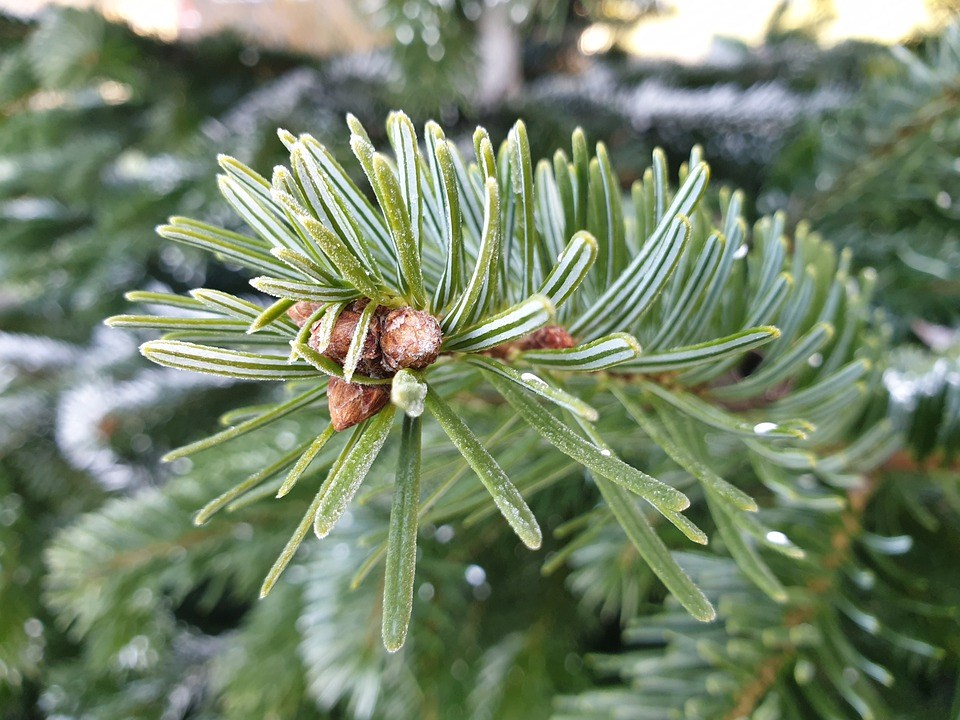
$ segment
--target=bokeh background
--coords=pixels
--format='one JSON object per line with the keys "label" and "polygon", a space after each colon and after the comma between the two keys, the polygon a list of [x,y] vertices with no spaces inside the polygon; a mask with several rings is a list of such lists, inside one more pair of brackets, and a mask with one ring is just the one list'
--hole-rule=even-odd
{"label": "bokeh background", "polygon": [[[646,165],[654,146],[663,147],[675,166],[700,142],[718,182],[747,189],[753,215],[785,209],[792,225],[802,219],[879,272],[878,301],[903,342],[956,356],[960,294],[960,33],[952,0],[360,0],[97,0],[51,3],[35,0],[0,0],[0,718],[38,718],[314,718],[363,716],[371,695],[363,648],[323,636],[321,620],[302,613],[303,603],[335,603],[336,588],[316,589],[304,600],[295,580],[254,611],[255,589],[291,524],[279,513],[217,526],[222,538],[184,530],[198,501],[213,494],[198,483],[164,494],[171,478],[227,476],[251,464],[243,453],[163,466],[157,459],[237,405],[258,402],[257,389],[149,367],[137,354],[138,336],[102,327],[102,318],[124,310],[123,292],[137,288],[183,291],[203,285],[245,294],[246,277],[157,238],[152,228],[173,214],[237,225],[216,191],[216,153],[227,152],[265,173],[284,156],[275,128],[314,134],[351,166],[344,115],[353,112],[380,141],[387,111],[404,108],[418,124],[433,117],[466,146],[477,123],[501,140],[517,116],[527,121],[534,157],[549,156],[578,125],[607,145],[625,188]],[[552,696],[595,681],[579,658],[616,645],[617,622],[599,613],[595,622],[570,621],[540,673],[496,684],[517,691],[496,710],[461,717],[547,717]],[[449,706],[483,707],[484,677],[478,668],[460,660],[435,681]],[[935,673],[923,690],[899,699],[905,717],[946,717],[953,686]],[[462,589],[465,616],[489,600],[488,576],[510,560],[490,552],[484,566],[449,581]],[[470,658],[510,630],[489,620]],[[563,577],[538,585],[537,603],[565,593]],[[311,632],[328,644],[319,658],[300,644]],[[89,533],[66,535],[79,521]]]}

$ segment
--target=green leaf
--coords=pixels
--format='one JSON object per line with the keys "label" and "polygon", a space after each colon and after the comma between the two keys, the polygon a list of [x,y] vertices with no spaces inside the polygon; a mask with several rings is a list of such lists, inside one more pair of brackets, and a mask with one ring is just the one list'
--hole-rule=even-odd
{"label": "green leaf", "polygon": [[161,458],[161,462],[169,462],[215,446],[263,427],[272,422],[307,406],[326,395],[326,385],[321,385],[278,405],[272,405],[264,412],[206,438],[177,448],[167,453]]}
{"label": "green leaf", "polygon": [[351,381],[362,355],[371,321],[378,306],[376,302],[370,301],[363,309],[354,330],[343,365],[343,377],[347,382]]}
{"label": "green leaf", "polygon": [[672,594],[691,615],[700,621],[709,622],[715,619],[716,611],[703,593],[676,562],[645,516],[635,505],[632,498],[621,488],[602,477],[594,477],[595,481],[604,499],[632,543],[642,558]]}
{"label": "green leaf", "polygon": [[517,489],[474,434],[441,398],[434,388],[428,386],[426,402],[427,408],[485,486],[504,517],[524,544],[531,549],[540,548],[542,536],[536,519]]}
{"label": "green leaf", "polygon": [[241,321],[220,318],[174,317],[169,317],[150,315],[118,315],[109,318],[104,322],[107,326],[112,327],[136,329],[174,330],[225,331],[238,331],[246,329],[247,324]]}
{"label": "green leaf", "polygon": [[443,339],[442,352],[479,352],[520,338],[546,325],[554,317],[554,306],[547,297],[540,295],[534,295],[526,300],[498,314],[487,318],[475,326],[450,334]]}
{"label": "green leaf", "polygon": [[[374,175],[379,188],[379,196],[383,213],[387,220],[396,250],[404,291],[410,304],[417,309],[424,309],[426,302],[426,297],[423,283],[421,253],[418,233],[414,233],[411,219],[407,213],[402,194],[402,188],[384,156],[375,153],[373,160]],[[416,203],[419,212],[419,190],[415,190],[417,194]]]}
{"label": "green leaf", "polygon": [[832,326],[821,323],[816,325],[802,337],[788,350],[772,358],[770,363],[764,365],[756,372],[734,384],[712,388],[711,395],[717,399],[728,400],[740,400],[758,395],[780,382],[784,382],[807,364],[811,356],[826,345],[834,334]]}
{"label": "green leaf", "polygon": [[[683,533],[691,541],[704,545],[708,544],[708,536],[694,523],[681,513],[661,507],[658,509],[662,515]],[[576,416],[575,420],[591,442],[602,451],[612,453],[612,449],[603,439],[592,424]]]}
{"label": "green leaf", "polygon": [[[265,312],[263,307],[242,298],[220,291],[203,288],[190,291],[190,295],[200,302],[208,309],[220,314],[236,318],[249,324],[255,322]],[[276,323],[277,327],[268,328],[267,332],[279,334],[285,336],[287,331],[296,329],[294,323],[286,317],[279,317]]]}
{"label": "green leaf", "polygon": [[755,500],[743,491],[726,481],[694,455],[678,436],[680,427],[671,423],[668,409],[662,406],[656,406],[659,416],[666,426],[666,430],[660,428],[653,419],[648,416],[636,402],[629,398],[623,388],[611,387],[611,391],[627,412],[651,439],[679,465],[696,478],[709,490],[741,510],[753,512],[759,509]]}
{"label": "green leaf", "polygon": [[289,472],[278,490],[276,497],[281,498],[287,495],[315,458],[334,435],[335,431],[332,424],[328,424],[324,431],[316,437],[302,453],[294,466]]}
{"label": "green leaf", "polygon": [[389,524],[383,597],[382,630],[383,644],[389,652],[397,652],[404,644],[412,611],[416,558],[421,455],[421,418],[406,416],[403,423],[395,484]]}
{"label": "green leaf", "polygon": [[591,422],[598,420],[598,412],[589,405],[578,398],[558,388],[552,386],[535,374],[528,372],[521,372],[490,357],[475,355],[468,358],[468,362],[487,372],[493,373],[510,381],[546,399],[564,409]]}
{"label": "green leaf", "polygon": [[390,112],[387,121],[387,130],[389,139],[396,156],[400,192],[407,215],[409,226],[418,255],[422,246],[422,219],[421,174],[420,155],[415,127],[406,114],[402,112]]}
{"label": "green leaf", "polygon": [[555,370],[575,372],[593,372],[607,369],[640,357],[641,347],[634,337],[625,333],[615,333],[572,348],[523,351],[518,357],[533,364]]}
{"label": "green leaf", "polygon": [[805,439],[813,429],[811,425],[801,420],[789,420],[776,423],[764,421],[758,422],[749,422],[704,401],[688,392],[677,390],[668,390],[654,383],[640,380],[638,382],[642,389],[662,399],[685,414],[711,427],[745,438],[782,438]]}
{"label": "green leaf", "polygon": [[161,339],[195,343],[200,345],[220,346],[232,348],[250,349],[254,346],[261,347],[265,351],[281,351],[285,349],[286,341],[274,334],[248,334],[237,330],[227,331],[204,331],[200,330],[190,331],[181,330],[164,333]]}
{"label": "green leaf", "polygon": [[205,306],[193,297],[170,293],[147,291],[131,291],[124,294],[124,298],[130,302],[136,303],[174,307],[190,310],[204,310]]}
{"label": "green leaf", "polygon": [[389,405],[358,427],[357,440],[346,447],[341,455],[342,459],[331,472],[321,489],[321,495],[314,522],[314,532],[320,538],[326,537],[340,518],[362,482],[386,440],[392,427],[395,413],[395,407]]}
{"label": "green leaf", "polygon": [[521,393],[504,380],[491,374],[489,380],[514,409],[545,439],[559,450],[596,474],[607,478],[645,499],[655,507],[671,511],[681,511],[689,507],[689,500],[683,493],[627,464],[612,454],[609,449],[598,447],[584,439],[552,415],[543,411],[538,404]]}
{"label": "green leaf", "polygon": [[249,185],[242,184],[234,178],[220,175],[218,179],[219,188],[222,194],[247,225],[273,246],[295,249],[300,245],[295,231],[287,223],[282,210],[270,196],[262,197],[252,191]]}
{"label": "green leaf", "polygon": [[[344,368],[334,361],[318,352],[306,344],[292,341],[291,346],[297,355],[324,374],[344,379]],[[370,378],[364,376],[353,374],[349,381],[355,384],[374,385],[390,384],[390,379]]]}
{"label": "green leaf", "polygon": [[[566,214],[557,180],[554,174],[554,168],[548,160],[541,160],[537,163],[535,184],[536,190],[536,222],[542,229],[543,245],[548,256],[555,253],[559,254],[563,250],[566,233]],[[566,175],[566,166],[562,170]]]}
{"label": "green leaf", "polygon": [[[371,280],[376,283],[383,282],[379,267],[363,234],[359,230],[356,220],[346,203],[347,194],[339,191],[332,177],[326,174],[323,165],[319,162],[320,158],[330,156],[325,148],[313,138],[306,134],[301,136],[291,155],[294,171],[305,190],[312,188],[312,197],[318,200],[329,224],[329,231],[337,237],[350,251],[370,274]],[[336,162],[329,158],[330,163]]]}
{"label": "green leaf", "polygon": [[158,364],[173,368],[246,380],[285,380],[317,376],[314,368],[288,364],[286,357],[245,352],[176,341],[156,340],[147,342],[140,346],[140,352],[150,360]]}
{"label": "green leaf", "polygon": [[284,318],[287,310],[295,304],[294,300],[287,298],[280,298],[262,311],[250,324],[246,332],[249,334],[255,333],[266,328],[276,320]]}
{"label": "green leaf", "polygon": [[567,229],[571,231],[586,229],[588,201],[589,175],[589,153],[586,138],[582,129],[577,127],[572,134],[572,155],[573,161],[572,166],[574,179],[573,186],[576,193],[576,210],[574,227]]}
{"label": "green leaf", "polygon": [[484,285],[491,273],[491,268],[495,268],[494,261],[498,255],[501,239],[500,216],[501,215],[499,189],[495,179],[491,178],[486,181],[483,223],[480,248],[478,252],[476,265],[466,287],[442,322],[442,329],[445,334],[456,331],[472,317]]}
{"label": "green leaf", "polygon": [[565,302],[581,284],[597,257],[597,240],[586,231],[577,232],[559,256],[556,264],[537,292],[549,298],[558,309]]}
{"label": "green leaf", "polygon": [[194,518],[194,524],[198,526],[205,524],[214,514],[238,498],[270,478],[295,461],[298,456],[309,446],[309,442],[300,445],[282,456],[278,460],[250,476],[209,502],[197,512]]}
{"label": "green leaf", "polygon": [[[303,135],[300,139],[307,154],[323,172],[328,184],[343,209],[344,216],[350,218],[355,222],[359,237],[375,240],[374,249],[379,257],[387,264],[394,262],[389,235],[383,217],[377,213],[367,198],[353,182],[329,151],[322,145],[309,135]],[[357,123],[349,124],[353,133],[357,133]],[[369,146],[369,138],[365,139]]]}
{"label": "green leaf", "polygon": [[669,218],[671,214],[666,210],[667,206],[669,187],[666,156],[661,148],[655,148],[652,154],[652,162],[653,180],[652,185],[654,200],[654,208],[653,219],[656,224],[661,223],[665,217]]}
{"label": "green leaf", "polygon": [[[570,235],[580,227],[576,222],[576,203],[572,178],[573,169],[565,153],[558,149],[553,155],[553,172],[559,200],[559,204],[562,214],[562,224],[566,235]],[[540,195],[541,200],[546,201],[543,195]],[[563,242],[558,242],[558,247]],[[556,221],[560,222],[559,216]]]}
{"label": "green leaf", "polygon": [[201,222],[179,217],[172,217],[167,225],[157,226],[156,231],[162,238],[210,252],[226,261],[254,271],[272,273],[293,278],[295,275],[291,270],[271,256],[269,244]]}
{"label": "green leaf", "polygon": [[349,248],[339,237],[320,222],[312,218],[301,216],[300,220],[304,226],[330,260],[342,274],[344,280],[358,290],[362,295],[372,298],[381,298],[381,293],[378,278]]}
{"label": "green leaf", "polygon": [[261,276],[249,280],[250,284],[257,289],[269,295],[279,298],[327,303],[334,302],[341,302],[358,298],[360,294],[357,289],[350,287],[325,287],[312,283],[308,283]]}
{"label": "green leaf", "polygon": [[809,414],[845,390],[850,388],[868,372],[872,366],[870,360],[860,359],[852,362],[821,380],[802,389],[792,392],[787,396],[777,401],[772,407],[777,413],[804,416]]}
{"label": "green leaf", "polygon": [[[648,303],[654,299],[668,278],[686,244],[690,229],[689,221],[709,181],[709,167],[701,162],[691,172],[678,190],[670,206],[661,217],[659,211],[656,228],[639,253],[590,308],[582,320],[584,326],[592,326],[605,316],[610,316],[609,321],[596,327],[594,331],[600,333],[624,329],[644,312]],[[665,188],[666,181],[654,183],[658,189]],[[654,162],[656,168],[658,153],[654,152]]]}
{"label": "green leaf", "polygon": [[742,572],[767,595],[776,602],[786,601],[786,591],[780,582],[751,546],[744,541],[737,526],[733,514],[737,511],[732,509],[726,504],[717,500],[712,493],[708,491],[707,500],[710,511],[726,547]]}
{"label": "green leaf", "polygon": [[299,273],[325,287],[336,287],[342,283],[324,267],[307,256],[295,251],[285,248],[273,248],[270,252],[275,257]]}
{"label": "green leaf", "polygon": [[[303,226],[300,218],[312,214],[321,218],[326,223],[330,222],[328,216],[320,209],[313,209],[311,202],[304,193],[303,188],[296,178],[285,168],[277,165],[274,169],[271,192],[271,197],[274,203],[281,208],[288,224],[292,226],[298,238],[298,244],[314,261],[322,266],[327,264],[325,258],[313,239]],[[272,247],[272,254],[281,249],[288,250],[292,253],[296,251],[286,247]]]}
{"label": "green leaf", "polygon": [[596,166],[591,162],[591,170],[596,170],[592,175],[591,191],[595,191],[595,206],[599,221],[597,230],[603,232],[597,236],[599,241],[600,271],[605,286],[621,270],[626,259],[626,249],[624,219],[619,182],[613,170],[606,148],[603,143],[597,143]]}
{"label": "green leaf", "polygon": [[769,342],[779,336],[778,328],[770,326],[762,326],[741,331],[725,337],[689,346],[648,354],[641,354],[635,359],[620,366],[619,371],[634,374],[656,374],[671,371],[679,371],[733,357]]}
{"label": "green leaf", "polygon": [[522,254],[522,296],[528,296],[534,292],[535,284],[542,274],[539,240],[535,225],[534,216],[535,200],[531,157],[526,128],[522,121],[517,121],[508,136],[511,183],[517,197],[519,222],[517,225],[519,242]]}
{"label": "green leaf", "polygon": [[[266,597],[272,589],[282,573],[290,562],[312,526],[327,487],[326,481],[315,496],[297,527],[266,576],[260,590],[260,599]],[[361,434],[368,424],[364,423],[357,427],[343,450],[331,468],[328,478],[334,476],[343,464],[350,449],[355,446]]]}
{"label": "green leaf", "polygon": [[474,147],[477,165],[481,172],[484,179],[497,179],[497,163],[491,139],[487,130],[481,126],[477,126],[473,134]]}
{"label": "green leaf", "polygon": [[463,257],[462,224],[457,186],[456,171],[451,156],[450,146],[439,127],[434,123],[427,123],[427,136],[428,146],[435,148],[430,155],[437,184],[436,193],[440,200],[443,214],[443,229],[446,246],[444,270],[434,296],[434,309],[438,312],[444,309],[457,293],[461,291],[463,282]]}
{"label": "green leaf", "polygon": [[608,288],[571,326],[571,333],[591,337],[628,328],[649,308],[672,273],[687,244],[691,228],[689,220],[684,215],[677,215],[667,224],[658,230],[645,248],[617,278],[610,284]]}
{"label": "green leaf", "polygon": [[226,172],[228,176],[261,202],[270,203],[271,199],[270,194],[271,185],[263,176],[233,157],[220,153],[217,157],[218,165]]}
{"label": "green leaf", "polygon": [[[716,233],[712,233],[697,256],[697,263],[685,281],[679,296],[662,299],[662,306],[666,313],[656,334],[647,344],[648,349],[676,346],[675,339],[686,329],[691,318],[698,306],[698,302],[705,294],[709,293],[714,283],[718,282],[716,271],[722,260],[725,241]],[[675,280],[681,279],[675,274]]]}

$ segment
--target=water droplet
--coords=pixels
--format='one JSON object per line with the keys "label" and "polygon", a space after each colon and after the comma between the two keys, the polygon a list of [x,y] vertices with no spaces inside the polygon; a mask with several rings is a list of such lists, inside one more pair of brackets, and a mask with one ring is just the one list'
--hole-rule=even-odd
{"label": "water droplet", "polygon": [[424,27],[424,28],[421,32],[421,37],[425,44],[429,46],[435,45],[440,39],[440,29],[433,25]]}
{"label": "water droplet", "polygon": [[44,627],[42,622],[36,618],[29,618],[24,624],[24,630],[27,635],[32,638],[38,638],[42,635]]}
{"label": "water droplet", "polygon": [[808,365],[811,367],[817,368],[821,366],[823,362],[823,357],[821,353],[815,353],[809,357],[807,361]]}
{"label": "water droplet", "polygon": [[545,386],[548,384],[536,375],[532,373],[528,372],[521,373],[521,380],[528,383],[534,384],[540,386]]}
{"label": "water droplet", "polygon": [[281,450],[289,450],[293,448],[297,441],[296,435],[290,431],[283,431],[278,434],[275,439],[276,446]]}
{"label": "water droplet", "polygon": [[444,544],[448,543],[454,538],[455,532],[452,526],[444,524],[436,529],[435,538],[439,543]]}
{"label": "water droplet", "polygon": [[396,34],[397,41],[403,45],[408,45],[413,41],[415,34],[413,28],[408,25],[404,24],[397,27],[395,34]]}
{"label": "water droplet", "polygon": [[174,474],[183,475],[190,472],[193,467],[193,462],[190,458],[182,457],[184,458],[179,458],[171,463],[171,469]]}
{"label": "water droplet", "polygon": [[952,203],[952,199],[949,193],[945,191],[940,191],[936,197],[936,203],[938,207],[945,210],[950,208]]}
{"label": "water droplet", "polygon": [[420,599],[425,602],[429,602],[434,597],[435,593],[434,586],[428,582],[422,584],[418,589],[417,594]]}
{"label": "water droplet", "polygon": [[750,248],[745,244],[741,244],[734,253],[734,259],[736,260],[744,258],[747,254]]}
{"label": "water droplet", "polygon": [[611,451],[608,449],[604,448],[600,450],[601,455],[608,457],[612,455]]}
{"label": "water droplet", "polygon": [[773,544],[778,545],[788,545],[789,541],[786,535],[781,532],[777,531],[770,531],[765,536],[767,541]]}
{"label": "water droplet", "polygon": [[778,425],[776,423],[768,422],[762,422],[755,425],[753,429],[756,434],[761,435],[765,435],[777,429]]}
{"label": "water droplet", "polygon": [[486,579],[486,574],[484,569],[478,565],[472,564],[466,568],[464,575],[466,580],[471,586],[478,587],[484,583]]}
{"label": "water droplet", "polygon": [[523,23],[528,16],[529,10],[524,4],[516,3],[511,6],[509,13],[510,18],[514,23],[519,24]]}

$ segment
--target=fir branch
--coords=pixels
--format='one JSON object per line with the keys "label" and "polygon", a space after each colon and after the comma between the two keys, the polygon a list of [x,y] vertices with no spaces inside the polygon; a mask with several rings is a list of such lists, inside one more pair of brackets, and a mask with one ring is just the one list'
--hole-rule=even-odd
{"label": "fir branch", "polygon": [[[539,548],[542,534],[525,498],[463,420],[455,387],[474,392],[486,380],[534,431],[576,463],[646,499],[690,539],[705,543],[708,536],[680,512],[691,503],[679,490],[619,459],[590,423],[603,415],[566,386],[610,397],[609,376],[618,378],[615,393],[641,431],[703,481],[721,534],[744,569],[775,597],[785,597],[780,583],[740,535],[764,538],[772,531],[742,514],[754,501],[715,471],[720,462],[699,439],[703,425],[740,440],[749,452],[785,467],[806,463],[834,473],[866,454],[887,431],[882,424],[864,436],[864,445],[817,460],[823,449],[834,448],[876,395],[880,375],[864,375],[880,352],[880,333],[866,313],[870,276],[845,284],[847,268],[819,238],[800,231],[788,256],[782,215],[760,220],[747,240],[739,195],[723,195],[719,228],[706,204],[709,171],[696,148],[672,189],[663,153],[656,152],[628,223],[607,153],[601,145],[591,160],[582,132],[573,134],[573,164],[557,162],[534,173],[524,124],[518,122],[498,156],[482,127],[474,136],[477,164],[468,164],[434,124],[427,127],[422,149],[406,115],[393,114],[387,124],[396,166],[374,150],[365,131],[351,118],[352,144],[381,208],[377,214],[325,148],[312,137],[280,133],[291,154],[291,170],[275,169],[273,184],[231,158],[221,158],[223,192],[260,237],[250,238],[204,226],[199,231],[218,255],[255,251],[283,262],[284,274],[250,282],[280,299],[266,308],[220,293],[198,289],[192,295],[220,319],[113,318],[111,324],[167,328],[169,334],[142,346],[146,357],[175,367],[250,379],[305,380],[327,390],[332,427],[308,444],[279,490],[283,496],[337,430],[368,420],[346,445],[263,587],[264,595],[291,559],[311,523],[322,538],[345,510],[392,431],[390,398],[412,418],[427,409],[483,482],[497,506],[528,547]],[[660,540],[612,486],[603,493],[630,536],[643,544],[655,571],[684,596],[697,617],[710,618],[696,591],[672,565]],[[250,327],[293,346],[290,357],[184,342],[171,335],[194,325],[249,339]],[[187,449],[194,453],[301,410],[300,401],[290,401]],[[412,570],[391,561],[391,615],[403,616]],[[812,401],[854,377],[863,378],[837,413]],[[207,513],[233,501],[282,468],[278,463],[267,474],[254,474],[207,507]],[[386,547],[387,558],[408,556],[409,534],[395,531]],[[760,353],[759,368],[747,376],[736,365],[747,351]],[[384,624],[387,646],[397,649],[405,622]],[[551,416],[530,395],[550,400],[573,418]],[[406,443],[401,466],[415,468],[420,445]],[[571,237],[549,274],[546,261],[567,235]],[[664,434],[644,418],[651,407],[669,430]],[[473,517],[481,511],[472,502],[454,506]],[[400,504],[407,528],[412,526],[409,499]],[[820,424],[817,429],[791,411],[810,413]],[[532,372],[538,365],[558,373],[549,379]],[[790,544],[771,543],[774,550],[799,554]],[[564,326],[552,325],[561,304]],[[664,323],[690,322],[664,333]],[[200,228],[180,218],[172,226]]]}

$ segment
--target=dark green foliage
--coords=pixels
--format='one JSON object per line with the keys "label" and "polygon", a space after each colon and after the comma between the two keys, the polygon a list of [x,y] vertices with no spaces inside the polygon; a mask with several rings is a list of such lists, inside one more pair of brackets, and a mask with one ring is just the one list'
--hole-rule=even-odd
{"label": "dark green foliage", "polygon": [[877,267],[882,303],[906,322],[918,318],[955,325],[960,304],[960,241],[957,230],[960,213],[960,70],[960,26],[955,21],[940,38],[928,41],[916,56],[903,49],[875,60],[870,79],[860,102],[824,116],[781,161],[779,185],[792,194],[796,214],[805,216],[839,245],[854,248],[858,263]]}
{"label": "dark green foliage", "polygon": [[[23,171],[0,179],[3,212],[30,212],[0,230],[0,318],[0,715],[203,720],[265,718],[877,717],[953,717],[958,663],[958,371],[955,347],[896,348],[882,306],[890,306],[858,242],[847,253],[778,214],[750,223],[747,196],[710,187],[697,149],[677,173],[658,150],[645,174],[633,156],[588,145],[582,133],[558,156],[545,122],[520,125],[474,136],[478,164],[461,142],[462,161],[430,125],[414,151],[403,115],[379,129],[389,90],[342,66],[291,70],[288,59],[264,57],[253,72],[229,66],[239,47],[223,40],[188,49],[157,46],[86,14],[51,13],[37,29],[4,23],[0,88],[3,161]],[[448,353],[436,367],[395,376],[395,401],[405,432],[383,414],[344,434],[326,434],[325,374],[345,371],[297,347],[309,361],[287,362],[297,331],[270,302],[307,293],[413,303],[443,315]],[[329,178],[335,157],[360,189],[334,192],[360,221],[296,226],[291,178],[304,169]],[[572,351],[532,350],[492,359],[483,349],[543,324],[551,308],[583,345]],[[177,366],[210,356],[205,344],[268,357],[218,354],[219,370],[288,382],[256,383],[151,368],[136,355],[136,337],[151,339],[167,325],[168,339],[147,344],[148,354]],[[268,175],[261,186],[238,161],[223,160],[229,188],[250,187],[261,207],[241,220],[214,196],[214,158],[224,150]],[[317,497],[325,540],[307,539],[265,600],[256,600],[264,577],[299,522],[308,536]],[[896,187],[887,190],[907,233],[927,233],[930,208]],[[135,331],[91,327],[133,288],[144,314],[112,321]],[[294,156],[287,174],[268,172],[284,156],[275,125],[311,132],[329,146],[282,133]],[[241,243],[178,218],[156,239],[152,226],[183,213],[249,236]],[[384,156],[370,156],[359,122],[351,120],[352,148],[343,140],[346,109],[355,110]],[[230,263],[209,262],[197,247],[225,237]],[[390,655],[381,643],[385,571],[394,573],[387,591]],[[929,302],[933,319],[953,317],[943,296]],[[415,576],[408,555],[411,521],[418,523]],[[299,457],[304,458],[284,498],[273,499]],[[286,228],[273,237],[262,220],[272,213]],[[317,496],[329,472],[340,496]],[[554,112],[550,125],[566,129],[574,118]],[[410,582],[413,620],[402,638]],[[625,195],[620,178],[639,179]],[[183,294],[201,282],[217,289]]]}

